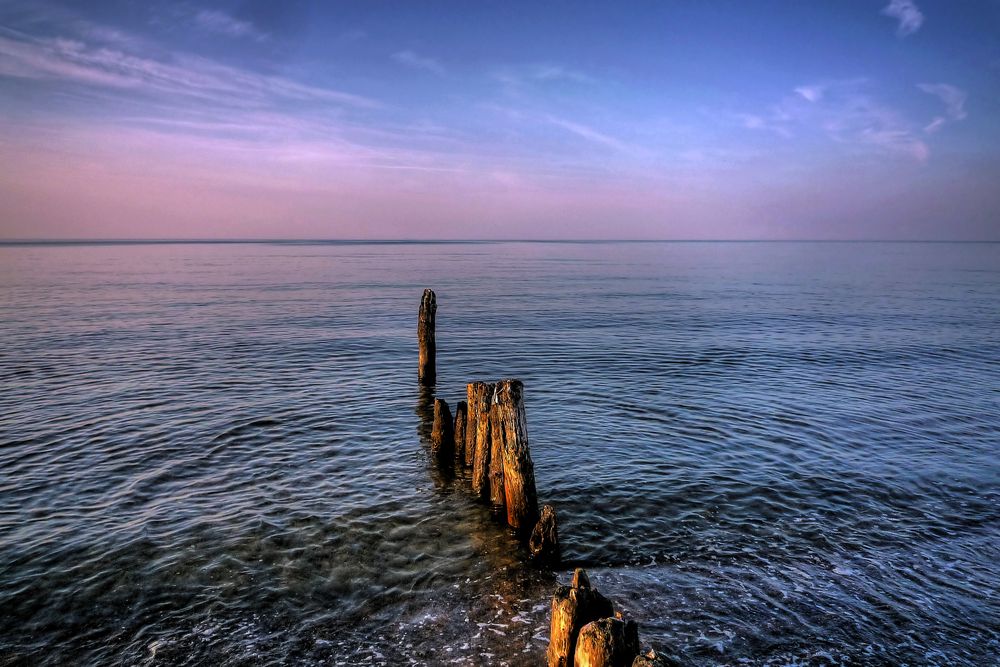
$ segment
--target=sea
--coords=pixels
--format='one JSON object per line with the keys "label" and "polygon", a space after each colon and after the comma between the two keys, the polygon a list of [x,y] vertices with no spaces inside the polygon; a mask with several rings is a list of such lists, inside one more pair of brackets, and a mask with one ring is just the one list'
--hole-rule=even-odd
{"label": "sea", "polygon": [[[1000,665],[1000,244],[858,242],[13,242],[0,245],[0,665],[544,665],[552,592],[579,566],[626,617],[638,621],[641,643],[685,665]],[[468,474],[438,469],[429,455],[429,405],[438,397],[454,408],[472,380],[521,379],[539,501],[556,509],[563,562],[552,570],[531,564],[523,547],[469,491]],[[425,287],[437,294],[437,385],[423,390],[417,382],[417,311]]]}

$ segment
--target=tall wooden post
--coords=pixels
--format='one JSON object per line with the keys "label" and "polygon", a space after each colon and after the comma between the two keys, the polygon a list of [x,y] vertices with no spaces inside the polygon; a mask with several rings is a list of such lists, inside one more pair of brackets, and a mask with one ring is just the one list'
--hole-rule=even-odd
{"label": "tall wooden post", "polygon": [[432,289],[424,289],[419,311],[417,332],[419,348],[419,362],[418,377],[421,384],[427,386],[434,385],[436,381],[436,351],[435,330],[436,308],[436,296]]}
{"label": "tall wooden post", "polygon": [[535,526],[539,518],[536,489],[532,462],[530,454],[523,397],[523,384],[519,380],[507,379],[497,383],[495,395],[497,414],[504,435],[503,452],[503,477],[507,522],[520,536],[526,538]]}

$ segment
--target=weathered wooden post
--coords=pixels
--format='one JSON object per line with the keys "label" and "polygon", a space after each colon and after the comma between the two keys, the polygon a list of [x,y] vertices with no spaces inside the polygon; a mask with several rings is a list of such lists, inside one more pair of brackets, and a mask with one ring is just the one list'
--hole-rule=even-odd
{"label": "weathered wooden post", "polygon": [[418,326],[419,362],[418,377],[421,384],[427,386],[436,384],[436,350],[435,331],[436,309],[436,296],[432,289],[424,289],[418,316]]}
{"label": "weathered wooden post", "polygon": [[492,385],[482,382],[467,383],[467,416],[465,434],[466,438],[465,455],[465,465],[470,468],[474,464],[478,422],[485,405],[487,410],[493,389]]}
{"label": "weathered wooden post", "polygon": [[573,667],[578,635],[582,627],[593,621],[612,616],[614,611],[612,603],[592,587],[584,569],[577,568],[574,574],[571,586],[558,586],[552,599],[551,610],[550,640],[547,652],[547,662],[549,667]]}
{"label": "weathered wooden post", "polygon": [[535,526],[539,518],[534,472],[529,447],[523,397],[523,385],[519,380],[507,379],[497,383],[495,395],[497,414],[504,436],[503,451],[503,481],[508,525],[523,538],[527,537]]}
{"label": "weathered wooden post", "polygon": [[546,565],[552,565],[558,563],[560,559],[560,550],[555,511],[551,505],[544,505],[541,511],[540,517],[531,534],[528,545],[529,551],[533,559],[538,563]]}
{"label": "weathered wooden post", "polygon": [[464,465],[465,457],[467,414],[467,401],[459,401],[456,405],[454,424],[455,462],[459,465]]}
{"label": "weathered wooden post", "polygon": [[506,440],[504,429],[504,422],[501,417],[500,406],[495,402],[496,387],[491,402],[489,414],[490,432],[490,452],[488,476],[489,480],[489,497],[492,509],[496,514],[503,514],[505,509],[505,494],[503,468],[503,450]]}
{"label": "weathered wooden post", "polygon": [[434,416],[431,437],[431,451],[439,465],[444,464],[450,464],[454,456],[454,435],[452,415],[446,401],[442,399],[436,399],[434,405]]}
{"label": "weathered wooden post", "polygon": [[613,617],[609,617],[588,623],[581,628],[576,644],[573,663],[574,667],[632,667],[634,659],[639,655],[639,641],[637,624],[633,621],[623,621],[620,613]]}
{"label": "weathered wooden post", "polygon": [[466,436],[467,440],[467,447],[470,440],[474,443],[473,449],[472,472],[472,486],[474,494],[483,498],[488,497],[489,491],[489,458],[491,453],[489,412],[490,406],[490,399],[493,393],[494,385],[490,383],[478,382],[473,384],[473,396],[468,408],[470,417],[468,423]]}

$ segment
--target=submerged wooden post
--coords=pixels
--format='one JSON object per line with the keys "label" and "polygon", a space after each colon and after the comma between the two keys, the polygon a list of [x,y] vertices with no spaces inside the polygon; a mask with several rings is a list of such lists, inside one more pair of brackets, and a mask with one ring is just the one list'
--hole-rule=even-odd
{"label": "submerged wooden post", "polygon": [[432,289],[424,289],[418,316],[418,327],[417,331],[419,348],[419,359],[418,378],[420,383],[427,386],[436,384],[436,350],[435,331],[436,309],[436,296]]}
{"label": "submerged wooden post", "polygon": [[495,386],[491,383],[477,382],[473,384],[473,395],[468,407],[470,417],[468,423],[466,436],[468,447],[470,440],[473,444],[472,475],[472,486],[474,494],[480,497],[488,497],[489,491],[489,458],[491,453],[489,412],[490,406],[490,400]]}
{"label": "submerged wooden post", "polygon": [[454,430],[452,416],[447,402],[442,399],[436,399],[434,405],[434,417],[431,438],[431,449],[432,453],[439,464],[450,464],[454,456]]}
{"label": "submerged wooden post", "polygon": [[467,401],[459,401],[456,405],[454,420],[454,430],[455,458],[456,464],[460,464],[464,465],[465,457],[466,436],[467,414]]}
{"label": "submerged wooden post", "polygon": [[526,538],[535,526],[539,518],[534,472],[529,447],[523,397],[523,385],[519,380],[507,379],[499,382],[496,386],[495,399],[497,410],[497,419],[501,425],[504,437],[503,452],[503,479],[507,522],[521,537]]}

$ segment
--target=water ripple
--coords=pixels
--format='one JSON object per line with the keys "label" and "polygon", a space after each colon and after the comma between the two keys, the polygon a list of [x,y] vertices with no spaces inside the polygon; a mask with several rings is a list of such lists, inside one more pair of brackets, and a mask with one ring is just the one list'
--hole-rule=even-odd
{"label": "water ripple", "polygon": [[[993,664],[999,655],[1000,461],[1000,246],[993,244],[509,244],[307,244],[0,247],[0,495],[0,664],[536,664],[544,651],[551,586],[576,563],[590,567],[596,584],[639,619],[644,640],[693,664]],[[556,574],[532,569],[512,537],[466,493],[467,481],[433,471],[426,454],[428,395],[415,387],[415,306],[425,285],[438,290],[439,395],[454,403],[472,379],[516,376],[524,379],[532,449],[541,499],[557,506],[566,562]]]}

